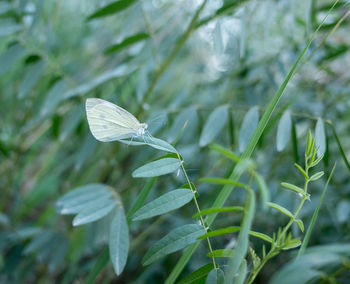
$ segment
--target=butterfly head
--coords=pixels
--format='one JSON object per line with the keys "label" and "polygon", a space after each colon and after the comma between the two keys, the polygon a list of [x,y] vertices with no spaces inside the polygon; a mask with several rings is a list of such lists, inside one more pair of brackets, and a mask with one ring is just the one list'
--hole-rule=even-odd
{"label": "butterfly head", "polygon": [[147,123],[141,123],[139,128],[138,129],[137,136],[141,136],[145,135],[146,132],[148,127]]}

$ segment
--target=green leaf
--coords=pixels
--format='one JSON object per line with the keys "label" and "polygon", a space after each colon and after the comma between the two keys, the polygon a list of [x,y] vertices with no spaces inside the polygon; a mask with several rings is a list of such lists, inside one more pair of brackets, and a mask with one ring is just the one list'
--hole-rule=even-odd
{"label": "green leaf", "polygon": [[242,183],[227,179],[223,178],[220,178],[209,177],[205,178],[201,178],[197,181],[204,183],[207,183],[222,184],[235,186],[243,188],[246,188],[246,185]]}
{"label": "green leaf", "polygon": [[56,203],[57,209],[60,214],[76,214],[83,210],[86,204],[93,205],[96,201],[101,199],[103,200],[107,200],[112,197],[112,192],[108,186],[101,184],[89,184],[75,189],[67,193],[60,198]]}
{"label": "green leaf", "polygon": [[213,31],[213,43],[215,52],[218,57],[224,53],[224,46],[222,34],[221,28],[220,21],[217,21],[217,22]]}
{"label": "green leaf", "polygon": [[89,80],[87,80],[87,82],[80,85],[72,89],[67,90],[63,95],[63,98],[66,99],[81,95],[83,95],[91,91],[97,87],[108,81],[112,79],[123,77],[129,75],[137,69],[133,66],[125,64],[124,64],[112,69],[107,71],[101,74],[96,77]]}
{"label": "green leaf", "polygon": [[18,44],[13,44],[15,45],[12,45],[4,52],[0,55],[0,63],[1,61],[0,70],[0,75],[1,75],[8,71],[8,69],[12,66],[14,66],[15,62],[21,58],[25,55],[25,50],[22,46]]}
{"label": "green leaf", "polygon": [[225,105],[217,107],[212,113],[211,113],[204,126],[200,137],[199,146],[203,147],[207,145],[213,141],[220,132],[226,123],[228,118],[228,109],[226,105]]}
{"label": "green leaf", "polygon": [[300,219],[299,219],[295,220],[295,221],[302,232],[304,232],[304,224],[302,220]]}
{"label": "green leaf", "polygon": [[119,51],[124,48],[128,46],[132,45],[141,41],[143,41],[148,38],[149,38],[149,35],[145,33],[138,33],[140,34],[133,35],[124,39],[124,40],[119,43],[113,45],[107,48],[104,53],[107,54],[113,53]]}
{"label": "green leaf", "polygon": [[210,146],[210,149],[217,151],[225,156],[230,159],[237,163],[240,161],[240,158],[233,153],[229,150],[216,144],[214,144]]}
{"label": "green leaf", "polygon": [[293,214],[287,209],[275,203],[269,202],[268,203],[268,204],[270,207],[275,209],[287,216],[291,218],[293,218]]}
{"label": "green leaf", "polygon": [[66,89],[67,85],[66,81],[62,80],[60,80],[55,83],[51,88],[46,96],[45,100],[41,109],[40,115],[43,116],[50,115],[55,112],[55,109],[64,98],[64,93]]}
{"label": "green leaf", "polygon": [[116,203],[115,200],[111,199],[101,199],[92,204],[88,206],[85,206],[83,210],[79,212],[79,214],[74,218],[72,222],[73,226],[77,226],[93,222],[102,218],[108,214],[110,212],[116,207]]}
{"label": "green leaf", "polygon": [[197,241],[197,238],[205,233],[205,229],[201,226],[196,224],[188,224],[175,229],[163,238],[154,244],[148,251],[144,257],[142,261],[143,265],[148,265],[152,263],[162,257],[166,255],[182,249],[193,243]]}
{"label": "green leaf", "polygon": [[244,117],[242,125],[239,134],[239,151],[242,153],[246,148],[254,132],[257,127],[259,120],[259,114],[258,109],[257,107],[253,107],[248,111]]}
{"label": "green leaf", "polygon": [[[196,107],[190,106],[179,113],[176,117],[171,128],[170,127],[169,133],[167,136],[169,141],[172,143],[178,141],[179,135],[180,133],[182,142],[189,142],[194,136],[197,131],[198,125],[198,119]],[[187,127],[183,129],[184,125]]]}
{"label": "green leaf", "polygon": [[137,210],[141,208],[151,191],[157,179],[156,177],[155,177],[148,180],[147,181],[144,187],[141,192],[138,196],[136,200],[128,212],[127,215],[128,224],[130,225],[131,223],[131,219],[134,214]]}
{"label": "green leaf", "polygon": [[119,140],[119,142],[129,145],[136,145],[134,146],[143,145],[147,145],[156,149],[173,153],[177,153],[177,150],[170,144],[163,140],[154,137],[150,137],[145,136],[141,137],[135,137],[131,140]]}
{"label": "green leaf", "polygon": [[309,177],[302,167],[296,163],[294,164],[296,168],[297,167],[300,172],[301,172],[307,181],[309,179]]}
{"label": "green leaf", "polygon": [[206,215],[223,212],[241,211],[243,211],[243,207],[239,206],[232,206],[234,207],[229,207],[215,208],[211,208],[202,210],[199,212],[193,215],[192,218],[196,218],[200,216]]}
{"label": "green leaf", "polygon": [[225,279],[225,275],[223,271],[219,268],[215,268],[211,270],[211,271],[208,275],[205,283],[208,284],[220,284],[224,283]]}
{"label": "green leaf", "polygon": [[286,243],[283,247],[282,249],[285,250],[287,250],[299,247],[301,244],[301,242],[299,238],[294,238],[296,239],[291,239],[286,241]]}
{"label": "green leaf", "polygon": [[120,1],[116,1],[109,4],[96,11],[88,17],[88,20],[95,19],[95,18],[104,17],[109,15],[118,13],[124,10],[133,4],[137,0],[118,0]]}
{"label": "green leaf", "polygon": [[122,207],[118,206],[114,217],[110,227],[109,240],[109,253],[111,261],[113,265],[114,270],[118,276],[120,275],[125,267],[128,255],[129,245],[129,234],[127,221]]}
{"label": "green leaf", "polygon": [[286,111],[281,118],[279,122],[277,130],[276,143],[277,151],[281,152],[282,151],[283,151],[287,144],[290,139],[292,123],[291,116],[289,111]]}
{"label": "green leaf", "polygon": [[310,177],[310,181],[315,181],[321,178],[324,174],[324,173],[325,172],[321,171],[316,173]]}
{"label": "green leaf", "polygon": [[27,67],[26,68],[26,74],[25,74],[23,79],[20,84],[17,96],[19,98],[24,98],[27,94],[31,93],[30,92],[39,80],[42,75],[44,70],[45,64],[42,60],[40,60],[36,62]]}
{"label": "green leaf", "polygon": [[322,191],[321,196],[319,200],[316,208],[314,212],[311,220],[306,232],[304,239],[300,248],[298,252],[297,258],[298,258],[304,254],[309,241],[311,236],[312,231],[315,225],[316,221],[318,217],[319,211],[322,205],[328,186],[329,183],[333,175],[336,165],[335,163]]}
{"label": "green leaf", "polygon": [[292,184],[284,182],[282,182],[281,185],[286,188],[295,192],[298,194],[300,194],[302,196],[306,195],[305,194],[304,190],[301,188]]}
{"label": "green leaf", "polygon": [[292,137],[293,151],[295,163],[298,163],[299,161],[298,147],[298,143],[296,129],[294,121],[292,123]]}
{"label": "green leaf", "polygon": [[315,131],[315,146],[318,147],[317,154],[318,157],[323,156],[325,152],[326,148],[326,137],[325,133],[324,124],[322,118],[319,118],[317,121]]}
{"label": "green leaf", "polygon": [[206,254],[208,255],[206,256],[211,257],[222,257],[231,258],[233,256],[234,252],[234,250],[232,249],[218,249],[220,250],[215,250]]}
{"label": "green leaf", "polygon": [[198,280],[203,278],[203,277],[207,276],[209,272],[213,269],[213,263],[209,263],[205,265],[196,270],[190,274],[186,276],[178,282],[176,283],[179,284],[189,284],[194,283]]}
{"label": "green leaf", "polygon": [[159,176],[171,173],[175,171],[180,167],[181,163],[178,159],[172,158],[162,158],[164,159],[157,160],[149,163],[133,171],[132,176],[135,178],[152,177]]}
{"label": "green leaf", "polygon": [[144,206],[135,213],[133,217],[133,221],[147,219],[159,215],[161,215],[179,208],[183,206],[189,202],[193,199],[193,192],[189,189],[177,189],[163,195],[156,199],[150,202]]}

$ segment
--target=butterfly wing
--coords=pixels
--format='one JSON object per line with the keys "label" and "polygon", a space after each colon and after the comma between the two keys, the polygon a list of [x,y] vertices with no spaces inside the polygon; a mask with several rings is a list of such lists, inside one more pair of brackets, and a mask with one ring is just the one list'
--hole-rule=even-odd
{"label": "butterfly wing", "polygon": [[105,142],[134,137],[140,127],[140,122],[131,114],[125,110],[116,105],[104,100],[95,98],[89,98],[86,102],[86,107],[87,117],[90,129],[94,137],[98,140]]}

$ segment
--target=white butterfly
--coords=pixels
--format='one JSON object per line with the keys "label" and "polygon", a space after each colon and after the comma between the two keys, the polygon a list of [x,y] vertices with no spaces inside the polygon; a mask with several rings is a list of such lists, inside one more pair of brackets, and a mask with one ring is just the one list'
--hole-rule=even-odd
{"label": "white butterfly", "polygon": [[99,141],[106,142],[137,137],[143,137],[147,133],[148,135],[147,129],[148,125],[145,123],[140,123],[131,113],[116,105],[104,100],[96,98],[88,98],[86,101],[86,109],[87,117],[90,129],[94,137]]}

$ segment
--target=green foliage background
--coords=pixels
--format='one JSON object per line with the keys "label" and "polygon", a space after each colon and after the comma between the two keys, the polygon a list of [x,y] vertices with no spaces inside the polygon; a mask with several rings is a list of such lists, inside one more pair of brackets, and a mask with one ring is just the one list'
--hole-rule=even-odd
{"label": "green foliage background", "polygon": [[[184,159],[191,181],[196,184],[201,209],[209,208],[220,192],[220,186],[198,182],[199,178],[214,176],[228,177],[232,170],[232,163],[207,146],[214,141],[238,155],[250,137],[243,129],[255,129],[254,118],[247,119],[250,125],[243,127],[244,116],[251,110],[261,117],[267,106],[310,38],[334,2],[324,0],[204,1],[119,1],[113,6],[114,1],[68,1],[19,0],[0,2],[0,186],[1,190],[0,207],[0,283],[70,283],[96,280],[100,283],[163,283],[179,260],[181,252],[174,253],[146,267],[141,264],[142,258],[154,242],[181,225],[193,222],[190,217],[196,213],[192,202],[178,210],[154,219],[134,223],[129,227],[130,249],[125,271],[117,277],[110,263],[103,253],[108,243],[109,217],[81,227],[72,227],[72,217],[57,214],[56,202],[61,196],[75,188],[92,183],[104,183],[117,192],[127,213],[144,186],[151,182],[132,178],[132,171],[162,154],[147,146],[134,147],[116,142],[98,143],[90,133],[85,114],[85,99],[91,97],[103,98],[126,109],[149,124],[151,134],[173,144],[184,125],[188,121],[175,147]],[[256,168],[267,184],[271,201],[292,210],[297,206],[296,194],[283,190],[279,184],[282,180],[302,185],[304,179],[293,165],[296,161],[302,164],[308,129],[315,129],[316,121],[321,117],[325,127],[324,160],[318,167],[324,170],[326,178],[313,183],[310,190],[311,200],[304,206],[300,216],[306,225],[310,222],[327,179],[335,161],[337,165],[309,242],[311,256],[318,253],[334,266],[321,266],[325,283],[335,278],[343,284],[349,276],[350,206],[349,163],[350,97],[349,8],[348,1],[339,1],[324,23],[289,83],[252,156]],[[258,203],[252,229],[270,235],[286,223],[286,217],[273,210],[264,210]],[[184,184],[187,180],[175,173],[160,178],[150,185],[149,201]],[[256,279],[257,283],[265,283],[282,271],[281,267],[294,257],[293,252],[284,252],[267,264]],[[185,276],[208,262],[206,245],[202,241],[180,276]],[[231,212],[219,216],[211,226],[212,230],[240,224],[241,215]],[[211,239],[215,248],[232,247],[236,239],[235,233]],[[229,115],[221,123],[219,114],[212,126],[205,128],[210,113],[224,104]],[[242,205],[245,190],[236,188],[227,201],[226,206]],[[285,133],[276,131],[286,110],[290,113],[292,129]],[[251,247],[261,247],[261,239],[250,239]],[[292,232],[302,238],[303,234],[293,225]],[[213,132],[217,127],[219,132],[215,138]],[[242,176],[242,182],[248,182],[247,176]]]}

